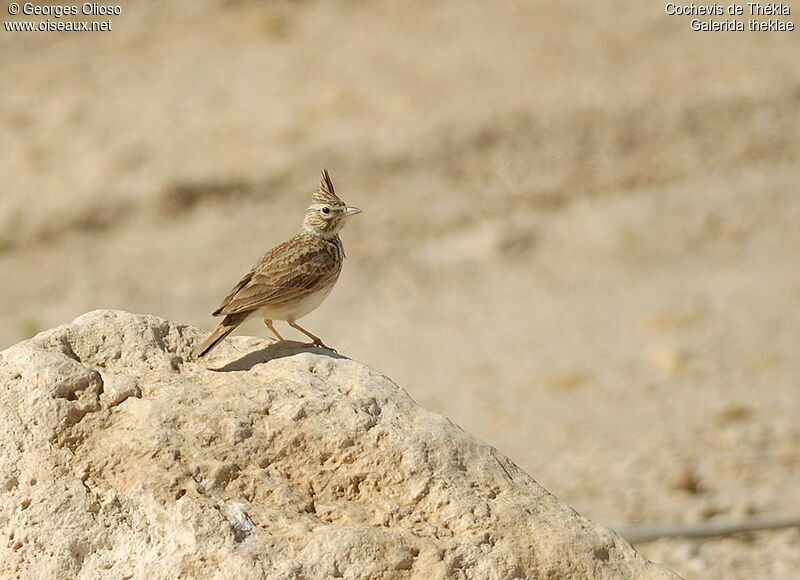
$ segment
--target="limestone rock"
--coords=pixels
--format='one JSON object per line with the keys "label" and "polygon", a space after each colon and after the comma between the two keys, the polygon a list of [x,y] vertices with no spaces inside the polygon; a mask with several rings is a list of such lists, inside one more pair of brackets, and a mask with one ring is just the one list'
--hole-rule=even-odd
{"label": "limestone rock", "polygon": [[96,311],[0,352],[0,534],[0,576],[7,578],[478,578],[669,578],[675,576],[648,562],[616,534],[587,520],[563,504],[500,453],[441,416],[422,410],[399,386],[356,361],[289,342],[267,347],[267,342],[239,336],[223,343],[210,361],[192,362],[189,354],[204,332],[154,317],[115,311]]}

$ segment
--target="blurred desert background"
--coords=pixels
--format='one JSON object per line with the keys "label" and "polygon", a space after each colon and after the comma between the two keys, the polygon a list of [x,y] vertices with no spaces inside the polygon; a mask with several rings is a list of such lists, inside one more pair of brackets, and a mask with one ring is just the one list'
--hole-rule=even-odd
{"label": "blurred desert background", "polygon": [[[365,210],[342,232],[349,259],[335,291],[303,324],[344,353],[393,378],[420,403],[496,446],[577,511],[612,527],[639,524],[687,524],[800,514],[800,33],[692,33],[686,18],[666,16],[661,2],[462,2],[185,0],[125,2],[109,33],[11,33],[0,29],[0,349],[99,307],[149,313],[209,329],[217,302],[264,251],[295,233],[322,167],[328,167],[342,199]],[[665,539],[637,545],[646,556],[689,578],[799,578],[800,530],[786,529],[699,540]],[[253,321],[242,332],[266,337],[264,326]]]}

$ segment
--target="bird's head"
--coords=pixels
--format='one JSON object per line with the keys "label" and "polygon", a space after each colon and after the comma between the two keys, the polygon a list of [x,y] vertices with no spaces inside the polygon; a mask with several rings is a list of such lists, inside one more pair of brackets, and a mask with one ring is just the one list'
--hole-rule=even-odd
{"label": "bird's head", "polygon": [[361,212],[360,208],[349,207],[336,195],[333,185],[327,170],[323,170],[321,182],[318,188],[312,195],[312,202],[306,211],[303,223],[303,230],[311,234],[329,238],[337,235],[343,226],[347,218]]}

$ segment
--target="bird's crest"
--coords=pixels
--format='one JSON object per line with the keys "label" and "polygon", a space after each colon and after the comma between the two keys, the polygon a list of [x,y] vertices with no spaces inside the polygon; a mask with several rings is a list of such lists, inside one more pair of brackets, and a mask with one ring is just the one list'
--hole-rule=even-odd
{"label": "bird's crest", "polygon": [[333,184],[327,169],[323,169],[322,172],[321,182],[318,188],[312,195],[312,203],[325,203],[344,204],[336,194]]}

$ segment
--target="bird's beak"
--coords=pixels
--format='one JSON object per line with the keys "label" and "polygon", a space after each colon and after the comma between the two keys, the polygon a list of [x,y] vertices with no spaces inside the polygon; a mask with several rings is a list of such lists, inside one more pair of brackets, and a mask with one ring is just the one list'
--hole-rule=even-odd
{"label": "bird's beak", "polygon": [[347,217],[361,213],[362,210],[356,207],[347,207],[345,211],[345,216],[348,216]]}

